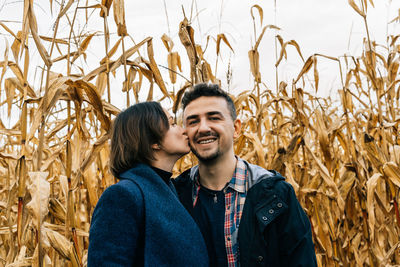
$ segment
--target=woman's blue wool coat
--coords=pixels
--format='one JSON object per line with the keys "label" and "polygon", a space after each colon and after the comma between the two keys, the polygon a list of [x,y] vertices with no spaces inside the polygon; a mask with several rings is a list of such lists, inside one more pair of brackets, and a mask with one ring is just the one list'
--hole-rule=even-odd
{"label": "woman's blue wool coat", "polygon": [[148,165],[138,164],[118,177],[120,181],[106,189],[99,200],[93,213],[89,236],[88,267],[108,266],[186,266],[208,266],[208,257],[206,247],[200,231],[192,218],[179,201],[174,187],[171,182],[167,185]]}

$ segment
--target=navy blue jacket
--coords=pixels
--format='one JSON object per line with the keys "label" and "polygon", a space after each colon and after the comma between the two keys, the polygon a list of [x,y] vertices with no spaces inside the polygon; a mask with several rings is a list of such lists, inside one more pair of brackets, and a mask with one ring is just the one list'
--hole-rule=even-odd
{"label": "navy blue jacket", "polygon": [[269,177],[262,177],[248,190],[239,227],[238,239],[240,252],[240,261],[242,267],[249,266],[294,266],[312,267],[317,265],[310,223],[308,218],[298,201],[292,186],[286,182],[280,174],[272,170],[273,175]]}
{"label": "navy blue jacket", "polygon": [[[316,258],[309,219],[297,199],[294,191],[291,185],[284,181],[284,177],[275,171],[268,171],[256,165],[250,164],[245,161],[249,175],[247,183],[247,194],[239,226],[238,239],[239,245],[240,267],[266,266],[274,267],[285,266],[303,266],[312,267],[317,266]],[[174,181],[180,200],[191,214],[193,207],[192,190],[193,180],[193,176],[196,171],[197,166],[185,172]]]}
{"label": "navy blue jacket", "polygon": [[169,187],[149,166],[142,164],[138,165],[119,176],[120,181],[106,189],[99,200],[93,213],[89,236],[88,267],[101,266],[197,266],[208,266],[208,254],[201,233],[194,221],[179,201],[174,187],[170,181]]}

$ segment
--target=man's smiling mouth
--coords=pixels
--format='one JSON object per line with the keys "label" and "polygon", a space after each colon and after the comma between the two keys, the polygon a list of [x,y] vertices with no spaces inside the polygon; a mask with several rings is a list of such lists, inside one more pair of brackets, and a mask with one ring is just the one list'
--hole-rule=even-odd
{"label": "man's smiling mouth", "polygon": [[199,144],[208,144],[213,142],[217,139],[215,138],[208,138],[210,139],[206,139],[198,141]]}

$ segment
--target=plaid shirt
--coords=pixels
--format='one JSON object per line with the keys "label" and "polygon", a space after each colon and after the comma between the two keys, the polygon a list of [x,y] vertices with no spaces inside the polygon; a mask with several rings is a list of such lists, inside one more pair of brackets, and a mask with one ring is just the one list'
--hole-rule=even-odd
{"label": "plaid shirt", "polygon": [[[242,213],[247,191],[248,172],[245,163],[238,156],[235,170],[231,180],[224,191],[225,195],[225,221],[224,225],[225,245],[229,267],[235,267],[239,266],[239,249],[237,239],[240,220]],[[193,197],[193,206],[196,206],[200,188],[198,171],[197,169],[194,179],[192,195]]]}

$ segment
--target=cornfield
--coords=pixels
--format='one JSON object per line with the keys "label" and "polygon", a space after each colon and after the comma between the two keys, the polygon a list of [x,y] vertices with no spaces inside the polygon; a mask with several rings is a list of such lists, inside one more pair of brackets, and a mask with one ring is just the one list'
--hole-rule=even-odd
{"label": "cornfield", "polygon": [[[193,84],[201,82],[220,83],[205,53],[205,48],[195,42],[196,29],[185,15],[179,26],[179,41],[188,53],[182,56],[173,49],[173,40],[166,34],[161,39],[168,52],[168,75],[163,75],[158,63],[166,59],[155,59],[153,48],[153,37],[148,37],[130,46],[123,0],[104,0],[92,5],[71,1],[61,4],[52,36],[43,36],[38,31],[33,1],[24,1],[22,28],[14,33],[5,22],[0,21],[1,31],[13,37],[13,43],[2,51],[0,86],[1,108],[7,111],[7,117],[17,116],[17,123],[8,129],[0,119],[0,266],[85,266],[87,261],[88,236],[92,211],[104,189],[116,182],[108,168],[110,127],[112,120],[120,109],[110,103],[114,88],[121,88],[127,105],[138,102],[140,96],[146,95],[147,99],[172,103],[172,112],[179,115],[181,95]],[[388,35],[388,47],[370,40],[366,17],[367,6],[373,6],[373,2],[349,0],[349,4],[366,24],[366,35],[363,54],[358,57],[347,55],[339,57],[316,54],[309,56],[292,82],[278,81],[274,92],[264,83],[260,68],[260,63],[259,45],[266,31],[280,29],[274,25],[263,25],[248,54],[254,86],[232,96],[242,121],[242,136],[235,141],[235,152],[242,158],[260,166],[279,171],[293,187],[311,222],[314,242],[319,266],[400,266],[400,218],[398,205],[400,182],[400,104],[399,67],[400,45],[399,36]],[[319,86],[318,60],[328,60],[337,64],[342,87],[339,91],[340,103],[313,95]],[[75,30],[77,13],[86,14],[90,11],[104,21],[104,28],[94,33]],[[92,42],[102,40],[104,44],[104,58],[89,69],[82,65]],[[276,68],[287,55],[286,47],[294,46],[303,59],[299,45],[295,40],[287,41],[276,34],[279,50]],[[40,54],[41,66],[36,69],[41,82],[35,85],[29,80],[30,56],[33,51]],[[194,155],[189,155],[178,161],[173,172],[177,174],[196,163]],[[233,49],[227,35],[220,33],[214,39],[218,55],[221,49]],[[116,43],[110,43],[109,15],[112,8],[118,37]],[[67,20],[70,28],[68,36],[57,36],[60,20]],[[263,10],[258,4],[250,9],[253,20],[258,16],[262,25]],[[190,68],[184,72],[181,65],[181,56],[189,60]],[[123,81],[115,87],[115,75],[123,76]],[[55,65],[64,66],[63,71],[53,71]]]}

